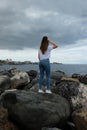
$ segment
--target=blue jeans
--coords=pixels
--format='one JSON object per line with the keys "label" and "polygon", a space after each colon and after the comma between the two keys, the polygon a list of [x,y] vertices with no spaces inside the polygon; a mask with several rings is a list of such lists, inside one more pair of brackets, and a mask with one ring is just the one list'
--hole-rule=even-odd
{"label": "blue jeans", "polygon": [[45,60],[40,60],[39,64],[40,74],[39,85],[39,89],[42,89],[43,81],[44,77],[44,73],[46,73],[46,81],[47,89],[50,90],[50,63],[49,59],[43,59]]}

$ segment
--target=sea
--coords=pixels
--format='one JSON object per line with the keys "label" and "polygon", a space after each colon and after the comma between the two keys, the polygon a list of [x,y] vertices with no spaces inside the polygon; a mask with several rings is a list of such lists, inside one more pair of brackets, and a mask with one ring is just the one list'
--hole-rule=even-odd
{"label": "sea", "polygon": [[[51,64],[51,71],[59,71],[57,70],[65,72],[65,74],[70,75],[74,74],[74,73],[78,74],[85,75],[87,74],[87,64],[58,64],[54,63],[56,64]],[[21,65],[0,65],[0,71],[7,70],[12,69],[10,68],[15,68],[19,70],[26,71],[34,70],[39,71],[39,67],[38,64],[23,64]]]}

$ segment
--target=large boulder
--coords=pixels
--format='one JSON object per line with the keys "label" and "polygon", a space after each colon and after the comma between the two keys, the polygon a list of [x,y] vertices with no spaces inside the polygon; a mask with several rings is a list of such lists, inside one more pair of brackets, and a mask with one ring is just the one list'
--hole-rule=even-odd
{"label": "large boulder", "polygon": [[13,122],[17,123],[20,127],[21,129],[26,130],[30,129],[35,130],[41,130],[41,128],[46,127],[61,127],[63,126],[70,115],[70,107],[68,101],[62,97],[58,95],[52,94],[47,94],[45,93],[43,94],[30,91],[26,91],[28,92],[22,90],[18,90],[14,92],[8,92],[4,93],[2,97],[3,105],[4,107],[8,109],[9,115]]}

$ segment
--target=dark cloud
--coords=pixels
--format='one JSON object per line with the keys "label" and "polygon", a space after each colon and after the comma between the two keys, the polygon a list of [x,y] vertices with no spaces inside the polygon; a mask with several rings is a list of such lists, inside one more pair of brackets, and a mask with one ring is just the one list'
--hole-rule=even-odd
{"label": "dark cloud", "polygon": [[52,39],[57,42],[60,43],[60,46],[64,46],[68,44],[73,44],[77,41],[81,39],[85,39],[87,36],[87,1],[85,0],[65,0],[65,2],[61,0],[43,0],[45,1],[37,0],[25,0],[27,1],[21,0],[2,0],[4,1],[0,1],[0,48],[3,49],[14,49],[33,48],[38,48],[41,39],[43,35],[47,35]]}

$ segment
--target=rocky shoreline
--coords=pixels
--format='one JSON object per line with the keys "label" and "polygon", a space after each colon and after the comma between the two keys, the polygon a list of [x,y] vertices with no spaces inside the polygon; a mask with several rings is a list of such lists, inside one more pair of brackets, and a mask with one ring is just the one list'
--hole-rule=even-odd
{"label": "rocky shoreline", "polygon": [[[87,75],[74,74],[70,76],[67,75],[63,72],[59,71],[51,72],[51,84],[52,94],[43,93],[45,94],[38,93],[38,89],[39,85],[38,83],[39,79],[39,72],[38,72],[34,70],[26,71],[28,72],[18,70],[16,68],[7,70],[0,72],[0,130],[87,130]],[[46,87],[45,76],[44,78],[44,84],[43,89],[45,93]]]}

